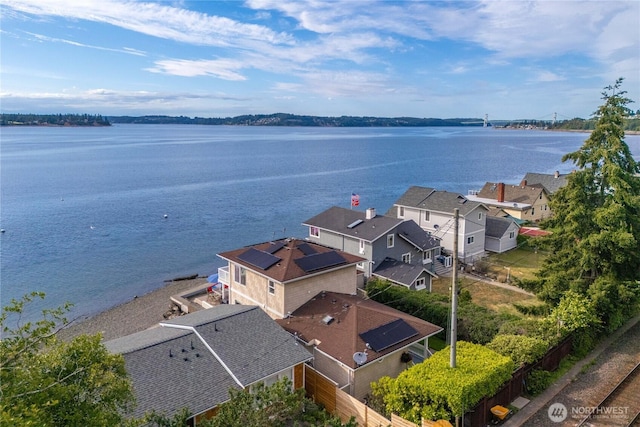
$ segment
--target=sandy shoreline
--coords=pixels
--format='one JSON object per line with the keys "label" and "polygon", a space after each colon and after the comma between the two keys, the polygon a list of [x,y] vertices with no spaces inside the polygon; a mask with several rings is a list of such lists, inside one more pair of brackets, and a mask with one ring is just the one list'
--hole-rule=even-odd
{"label": "sandy shoreline", "polygon": [[172,304],[170,297],[181,292],[207,283],[207,279],[203,277],[189,280],[181,280],[168,282],[162,287],[117,306],[106,310],[94,316],[73,321],[66,327],[58,332],[58,337],[64,340],[83,334],[92,334],[101,333],[105,341],[134,333],[154,326],[164,320],[163,315],[171,308]]}

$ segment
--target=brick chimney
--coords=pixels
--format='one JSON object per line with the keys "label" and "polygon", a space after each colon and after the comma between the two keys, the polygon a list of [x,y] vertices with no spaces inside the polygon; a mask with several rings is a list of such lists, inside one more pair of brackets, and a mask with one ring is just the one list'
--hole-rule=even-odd
{"label": "brick chimney", "polygon": [[504,202],[505,192],[505,184],[503,183],[498,183],[497,190],[498,188],[497,201],[498,202]]}
{"label": "brick chimney", "polygon": [[376,218],[376,212],[375,208],[367,208],[366,211],[366,217],[364,217],[368,220],[373,219],[375,216]]}
{"label": "brick chimney", "polygon": [[520,186],[522,187],[526,187],[527,185],[527,180],[525,179],[524,178],[521,182]]}

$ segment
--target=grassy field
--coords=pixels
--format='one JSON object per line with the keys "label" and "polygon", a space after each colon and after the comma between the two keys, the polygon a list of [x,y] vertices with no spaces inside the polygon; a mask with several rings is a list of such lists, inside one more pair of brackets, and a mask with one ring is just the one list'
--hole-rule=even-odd
{"label": "grassy field", "polygon": [[[512,303],[517,303],[521,305],[537,305],[542,304],[535,296],[501,287],[499,285],[507,283],[507,277],[512,284],[514,278],[533,278],[535,272],[541,264],[545,254],[531,249],[522,249],[518,248],[503,254],[491,254],[483,264],[486,268],[485,276],[481,279],[468,276],[459,276],[459,285],[470,292],[473,302],[497,312],[503,313],[519,314]],[[450,295],[451,277],[444,277],[432,281],[432,292]]]}

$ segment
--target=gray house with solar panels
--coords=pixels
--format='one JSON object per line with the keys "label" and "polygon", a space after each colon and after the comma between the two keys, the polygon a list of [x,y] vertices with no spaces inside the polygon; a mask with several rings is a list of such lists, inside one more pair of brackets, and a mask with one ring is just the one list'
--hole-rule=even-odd
{"label": "gray house with solar panels", "polygon": [[413,290],[430,290],[432,277],[438,277],[437,269],[444,266],[433,261],[440,255],[440,239],[420,228],[414,221],[376,214],[375,209],[369,208],[365,212],[334,206],[302,223],[309,228],[308,240],[365,258],[365,261],[358,264],[358,269],[367,277],[378,277]]}
{"label": "gray house with solar panels", "polygon": [[217,255],[227,262],[227,266],[219,270],[219,279],[223,285],[228,286],[230,304],[258,305],[275,320],[285,318],[315,295],[323,291],[337,292],[347,294],[355,294],[357,290],[358,272],[356,266],[366,261],[363,257],[312,242],[293,238],[288,238],[270,242],[265,242],[221,253]]}

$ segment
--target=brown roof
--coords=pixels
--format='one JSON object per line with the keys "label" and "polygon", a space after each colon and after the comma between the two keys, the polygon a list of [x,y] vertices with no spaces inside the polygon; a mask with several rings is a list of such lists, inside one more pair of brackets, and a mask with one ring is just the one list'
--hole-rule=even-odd
{"label": "brown roof", "polygon": [[527,185],[522,186],[498,183],[487,182],[477,195],[480,198],[498,200],[499,185],[504,185],[504,202],[509,202],[527,204],[532,205],[542,192],[547,192],[541,187]]}
{"label": "brown roof", "polygon": [[[301,239],[289,238],[270,242],[265,242],[217,254],[222,258],[245,267],[250,270],[258,272],[278,282],[283,283],[337,268],[343,268],[366,260],[364,258]],[[300,259],[329,252],[333,253],[332,262],[327,263],[326,267],[305,271],[299,264]],[[279,259],[275,263],[264,268],[247,261],[247,257],[242,257],[247,251],[256,250],[269,259],[268,253],[274,256],[271,260]]]}
{"label": "brown roof", "polygon": [[[295,334],[307,344],[316,339],[317,348],[327,354],[354,369],[358,367],[353,358],[354,353],[364,351],[367,343],[361,338],[360,334],[400,319],[402,319],[419,333],[379,352],[367,349],[367,363],[384,356],[421,339],[439,333],[443,328],[369,299],[358,296],[329,292],[324,292],[317,295],[305,304],[292,313],[289,318],[276,320],[281,326],[291,333]],[[329,319],[325,316],[329,316],[333,319],[328,324],[322,319]]]}

